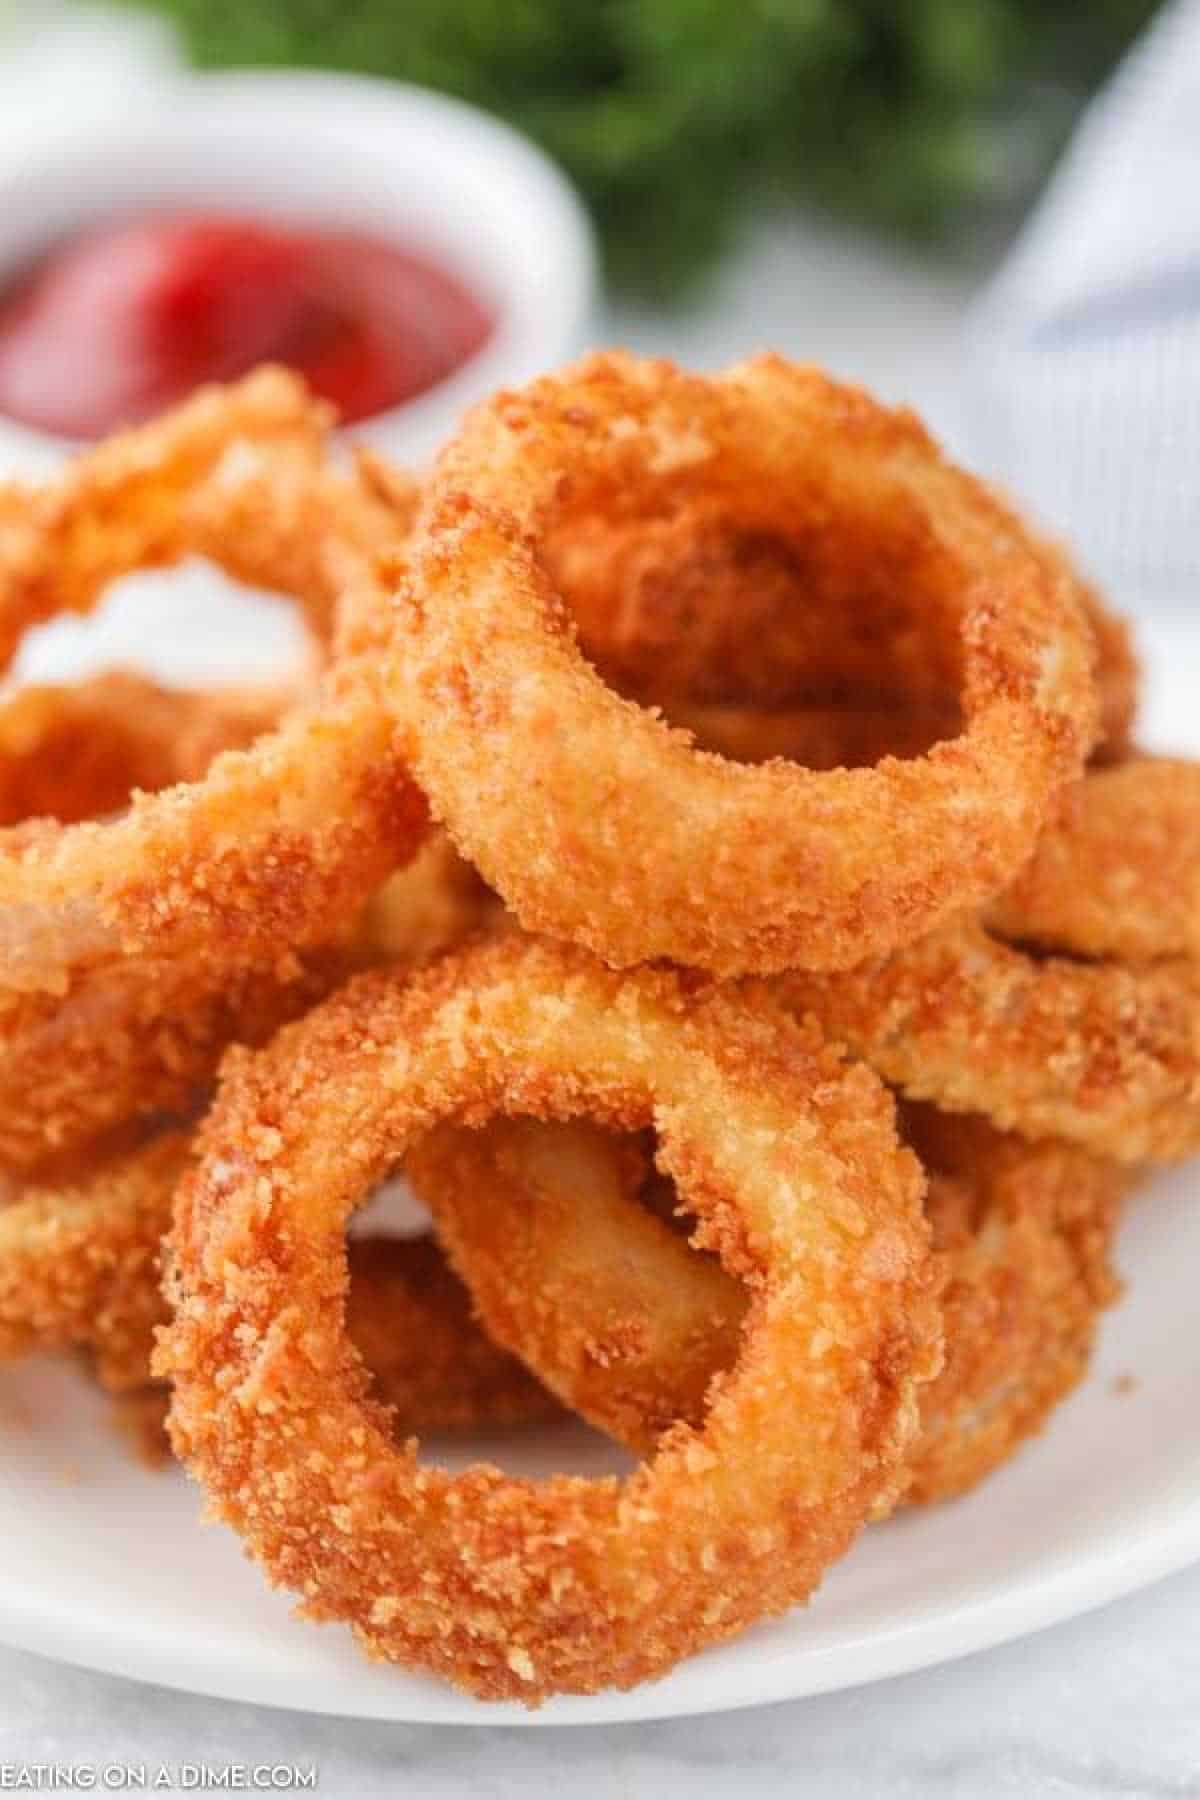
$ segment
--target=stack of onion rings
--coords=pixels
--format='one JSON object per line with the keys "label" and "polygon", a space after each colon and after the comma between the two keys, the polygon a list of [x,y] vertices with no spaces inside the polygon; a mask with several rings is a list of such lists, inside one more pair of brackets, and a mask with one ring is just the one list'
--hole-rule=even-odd
{"label": "stack of onion rings", "polygon": [[[1086,1369],[1100,1311],[1114,1297],[1113,1231],[1133,1166],[1200,1148],[1200,775],[1132,750],[1138,672],[1126,629],[1059,551],[941,453],[911,416],[769,356],[709,379],[611,354],[496,399],[470,416],[423,488],[370,452],[335,461],[326,414],[289,375],[268,370],[89,452],[44,489],[0,488],[0,662],[55,612],[92,610],[116,575],[196,556],[295,599],[313,639],[315,673],[291,689],[171,694],[126,671],[0,699],[0,1359],[73,1349],[157,1431],[169,1400],[172,1444],[272,1580],[298,1591],[310,1616],[350,1621],[371,1655],[432,1670],[485,1697],[542,1698],[636,1682],[806,1597],[868,1519],[970,1489],[1037,1430]],[[573,1411],[648,1460],[627,1481],[523,1483],[484,1465],[456,1478],[419,1462],[409,1433],[506,1429]],[[435,1236],[346,1235],[346,1222],[399,1162],[430,1205]]]}
{"label": "stack of onion rings", "polygon": [[[355,916],[386,875],[411,857],[425,831],[425,805],[403,774],[368,670],[339,660],[315,691],[168,693],[136,676],[113,672],[70,688],[22,690],[0,708],[0,941],[0,1162],[18,1170],[83,1144],[131,1114],[186,1110],[231,1039],[259,1042],[363,960]],[[167,419],[96,449],[44,491],[2,490],[0,516],[15,521],[0,537],[0,617],[12,648],[22,628],[65,606],[87,611],[116,572],[203,552],[240,578],[289,587],[322,641],[331,639],[339,597],[372,585],[371,556],[407,525],[411,496],[398,480],[385,492],[376,475],[337,473],[326,460],[326,415],[291,377],[269,370],[225,392],[207,390]]]}

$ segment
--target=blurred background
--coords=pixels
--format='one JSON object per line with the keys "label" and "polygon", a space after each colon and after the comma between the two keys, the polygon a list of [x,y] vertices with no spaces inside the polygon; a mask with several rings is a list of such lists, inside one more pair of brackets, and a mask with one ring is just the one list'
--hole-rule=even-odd
{"label": "blurred background", "polygon": [[598,225],[607,275],[618,291],[668,303],[697,297],[745,232],[748,213],[772,207],[824,213],[962,262],[987,255],[1012,228],[1066,139],[1081,104],[1154,12],[1152,0],[835,0],[407,0],[135,0],[142,9],[178,27],[185,52],[198,67],[307,66],[401,79],[449,92],[510,120],[558,161],[582,192]]}
{"label": "blurred background", "polygon": [[[1011,235],[1068,138],[1081,106],[1152,16],[1157,0],[909,0],[900,6],[873,0],[617,0],[355,0],[125,0],[124,8],[66,7],[47,0],[0,0],[9,54],[33,41],[69,57],[72,38],[114,69],[123,47],[135,53],[134,13],[174,34],[177,51],[197,68],[302,67],[339,70],[417,83],[461,97],[512,122],[554,157],[577,185],[597,223],[607,280],[616,294],[673,306],[703,301],[731,253],[745,247],[755,219],[779,211],[863,226],[891,244],[920,250],[934,269],[978,272]],[[148,62],[170,54],[165,38],[139,34]],[[66,111],[66,98],[47,91],[39,100],[49,115]],[[36,108],[39,98],[26,91],[18,109]]]}
{"label": "blurred background", "polygon": [[[137,0],[91,7],[0,0],[0,460],[33,467],[196,374],[236,372],[238,355],[278,354],[314,370],[364,434],[419,462],[477,392],[561,360],[589,343],[616,341],[710,367],[768,345],[865,381],[888,399],[915,404],[958,453],[1009,486],[1130,605],[1190,604],[1199,516],[1190,471],[1200,448],[1200,16],[1192,0],[907,0],[404,0]],[[413,87],[455,99],[516,130],[546,161],[509,137],[471,138],[474,110],[421,111]],[[183,329],[216,345],[209,369],[178,354]],[[378,343],[384,328],[416,348],[401,371]],[[187,146],[177,142],[189,92],[207,94]],[[271,247],[228,232],[231,221],[271,226]],[[229,113],[226,70],[255,72]],[[158,227],[201,217],[210,233],[167,236]],[[407,274],[377,257],[389,243],[410,257]],[[163,349],[168,287],[173,350]],[[378,294],[407,296],[385,316]]]}

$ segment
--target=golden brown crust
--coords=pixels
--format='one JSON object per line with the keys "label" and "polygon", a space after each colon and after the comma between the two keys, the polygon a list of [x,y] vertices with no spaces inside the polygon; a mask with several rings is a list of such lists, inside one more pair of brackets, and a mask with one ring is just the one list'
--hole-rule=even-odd
{"label": "golden brown crust", "polygon": [[1120,1292],[1109,1260],[1122,1198],[1129,1185],[1128,1171],[1063,1143],[1029,1143],[995,1131],[982,1120],[937,1114],[932,1108],[908,1108],[905,1131],[931,1173],[927,1203],[935,1247],[944,1261],[945,1366],[922,1393],[920,1435],[911,1457],[907,1502],[941,1501],[967,1491],[1009,1458],[1029,1436],[1041,1430],[1053,1409],[1086,1374],[1099,1314]]}
{"label": "golden brown crust", "polygon": [[[486,1698],[628,1687],[806,1597],[870,1517],[969,1488],[1037,1428],[1086,1367],[1098,1311],[1112,1296],[1111,1237],[1125,1163],[1180,1155],[1200,1141],[1194,770],[1150,761],[1078,772],[1127,754],[1138,678],[1126,631],[1057,551],[942,455],[916,422],[816,373],[764,357],[712,379],[612,354],[489,403],[444,453],[423,509],[411,478],[366,451],[343,474],[328,457],[328,416],[286,372],[269,370],[95,449],[41,490],[0,486],[0,668],[40,619],[93,607],[114,574],[205,554],[235,578],[293,595],[328,666],[302,693],[175,696],[122,673],[0,702],[0,1338],[0,1357],[78,1347],[157,1445],[170,1380],[174,1445],[261,1565],[315,1617],[349,1621],[370,1655],[433,1670]],[[651,1460],[627,1480],[518,1482],[485,1465],[455,1477],[421,1462],[407,1433],[513,1425],[558,1411],[549,1389]],[[405,1158],[431,1199],[495,1342],[436,1244],[346,1235],[354,1209]],[[194,1138],[163,1118],[191,1118],[230,1043],[219,1099]],[[880,1073],[951,1110],[906,1104],[903,1136]],[[452,831],[429,837],[410,757]],[[410,963],[491,924],[492,934],[414,971]],[[525,938],[488,879],[521,915],[569,942]]]}
{"label": "golden brown crust", "polygon": [[63,995],[29,994],[0,996],[0,1167],[13,1171],[39,1171],[48,1156],[84,1149],[114,1125],[129,1119],[187,1115],[203,1096],[229,1043],[263,1044],[284,1021],[296,1017],[369,958],[353,938],[300,956],[283,955],[271,966],[227,973],[213,981],[202,967],[144,958],[72,977]]}
{"label": "golden brown crust", "polygon": [[888,702],[926,709],[955,704],[961,685],[961,646],[921,604],[922,562],[927,553],[919,527],[898,517],[891,522],[886,558],[879,553],[886,521],[876,537],[840,535],[835,546],[824,536],[819,518],[795,521],[791,534],[740,520],[728,492],[688,493],[685,504],[656,513],[650,484],[630,482],[629,512],[617,510],[607,497],[547,535],[545,558],[553,579],[568,601],[584,651],[617,689],[644,704],[740,705],[764,711],[806,705]]}
{"label": "golden brown crust", "polygon": [[[0,985],[13,991],[58,991],[83,969],[143,955],[204,957],[208,969],[245,967],[336,934],[377,883],[411,856],[425,830],[425,810],[395,750],[393,728],[368,660],[344,660],[328,672],[315,695],[249,748],[220,755],[201,781],[137,797],[118,820],[0,831]],[[0,643],[12,647],[27,624],[64,609],[88,610],[113,574],[200,548],[246,579],[287,582],[326,632],[344,590],[372,586],[371,557],[407,527],[379,498],[319,460],[325,416],[282,371],[268,371],[228,390],[205,390],[165,419],[119,438],[77,461],[59,482],[16,505],[10,492],[0,504]]]}
{"label": "golden brown crust", "polygon": [[813,704],[766,710],[742,704],[691,701],[671,697],[656,703],[671,726],[690,732],[697,746],[734,762],[761,763],[780,757],[814,770],[869,767],[885,757],[914,758],[925,754],[935,743],[958,736],[962,719],[954,704],[914,707],[896,703]]}
{"label": "golden brown crust", "polygon": [[472,1299],[431,1236],[402,1239],[371,1234],[350,1241],[347,1331],[372,1378],[372,1395],[390,1410],[393,1435],[466,1433],[482,1429],[507,1430],[561,1417],[560,1405],[518,1360],[495,1345],[475,1321]]}
{"label": "golden brown crust", "polygon": [[[859,766],[887,754],[916,755],[961,729],[961,645],[928,617],[919,593],[921,542],[896,519],[884,555],[878,540],[838,539],[835,554],[821,545],[819,521],[795,538],[739,528],[726,502],[687,505],[664,514],[638,513],[636,490],[618,511],[609,500],[548,536],[543,555],[555,583],[567,599],[586,655],[619,692],[646,705],[661,705],[673,722],[688,724],[691,711],[754,715],[829,709],[831,726],[848,732],[851,753],[857,747],[854,710],[888,708],[899,740],[867,735],[857,753],[836,755],[836,739],[815,739],[816,756],[777,750],[811,767]],[[1128,623],[1110,611],[1095,588],[1081,579],[1063,550],[1026,530],[1030,548],[1052,572],[1071,582],[1093,633],[1100,709],[1096,757],[1113,761],[1128,752],[1135,720],[1140,673]],[[904,745],[913,720],[925,718],[933,728]]]}
{"label": "golden brown crust", "polygon": [[1078,590],[1096,643],[1096,675],[1101,704],[1101,724],[1094,757],[1100,762],[1116,761],[1128,754],[1132,746],[1138,711],[1141,682],[1141,669],[1130,622],[1107,607],[1098,591],[1085,582]]}
{"label": "golden brown crust", "polygon": [[[817,374],[764,357],[714,379],[687,377],[668,365],[603,356],[476,410],[437,465],[399,582],[391,692],[404,720],[414,770],[451,835],[526,926],[583,943],[614,966],[662,956],[720,973],[845,965],[892,947],[992,894],[1021,867],[1063,783],[1080,771],[1097,727],[1093,642],[1071,581],[1055,560],[1036,554],[1018,522],[979,484],[943,460],[919,424]],[[750,768],[697,752],[687,738],[606,687],[579,649],[566,606],[537,554],[545,538],[603,496],[651,513],[718,499],[746,526],[795,533],[816,517],[824,552],[835,558],[847,542],[873,545],[887,562],[895,529],[908,533],[907,575],[925,614],[962,653],[964,732],[918,759],[821,773],[778,762]]]}
{"label": "golden brown crust", "polygon": [[[896,1145],[889,1098],[863,1067],[838,1064],[813,1032],[789,1029],[768,994],[700,989],[667,972],[616,977],[581,955],[509,935],[439,962],[411,979],[363,976],[256,1057],[235,1053],[203,1136],[203,1165],[182,1184],[172,1242],[174,1322],[166,1335],[160,1371],[174,1381],[172,1428],[178,1451],[275,1581],[301,1592],[310,1615],[350,1619],[370,1654],[429,1667],[484,1696],[525,1698],[634,1683],[804,1597],[871,1510],[892,1496],[914,1426],[916,1394],[940,1355],[917,1165]],[[664,1161],[723,1261],[754,1290],[741,1358],[713,1395],[702,1434],[678,1426],[630,1480],[519,1482],[483,1466],[453,1478],[392,1447],[339,1321],[347,1269],[338,1248],[346,1217],[383,1172],[436,1122],[476,1123],[499,1111],[561,1117],[587,1112],[620,1129],[657,1124]]]}
{"label": "golden brown crust", "polygon": [[[63,992],[0,995],[0,1167],[28,1171],[66,1150],[75,1150],[123,1120],[163,1111],[187,1111],[231,1038],[257,1043],[323,993],[350,966],[345,949],[330,949],[301,958],[283,955],[266,967],[232,971],[214,983],[203,967],[145,958],[69,975]],[[22,689],[0,707],[0,806],[22,825],[6,836],[36,845],[54,831],[46,820],[73,821],[127,804],[132,790],[200,778],[220,750],[249,743],[276,721],[286,701],[280,690],[173,692],[135,675],[114,671],[71,686]]]}
{"label": "golden brown crust", "polygon": [[[89,1352],[101,1384],[116,1394],[141,1396],[150,1380],[155,1333],[168,1320],[159,1269],[162,1241],[170,1225],[174,1189],[191,1156],[190,1134],[173,1131],[145,1145],[85,1164],[55,1181],[24,1187],[0,1207],[0,1361],[36,1350],[77,1348]],[[470,1298],[430,1238],[402,1240],[372,1233],[351,1242],[347,1330],[372,1375],[375,1399],[389,1408],[396,1432],[459,1432],[479,1427],[504,1428],[552,1417],[558,1409],[548,1394],[517,1361],[492,1345],[472,1321]],[[145,1402],[153,1426],[156,1411],[153,1401]]]}
{"label": "golden brown crust", "polygon": [[229,1044],[259,1045],[356,971],[393,958],[416,962],[452,945],[482,925],[495,903],[441,833],[434,833],[410,864],[388,879],[336,941],[299,955],[282,955],[269,965],[209,976],[202,963],[140,958],[71,977],[65,993],[0,996],[0,1169],[40,1173],[48,1157],[84,1149],[113,1126],[127,1120],[189,1115],[207,1089]]}
{"label": "golden brown crust", "polygon": [[1061,818],[1043,834],[1035,854],[1010,887],[988,906],[988,926],[1002,937],[1084,956],[1144,962],[1159,958],[1195,955],[1200,944],[1200,764],[1175,759],[1142,757],[1092,772],[1067,794]]}
{"label": "golden brown crust", "polygon": [[0,485],[0,668],[8,666],[26,630],[57,615],[89,612],[112,579],[133,569],[154,567],[211,546],[188,517],[189,506],[226,463],[234,444],[253,477],[260,456],[312,470],[318,463],[331,416],[327,408],[311,399],[302,381],[283,369],[265,367],[230,387],[202,387],[187,402],[152,423],[118,434],[72,460],[58,479],[32,488],[16,482]]}
{"label": "golden brown crust", "polygon": [[188,1161],[190,1141],[186,1132],[171,1132],[144,1146],[106,1160],[67,1179],[22,1190],[0,1209],[0,1357],[6,1360],[39,1349],[85,1348],[93,1354],[101,1381],[116,1392],[137,1388],[147,1383],[154,1331],[165,1316],[158,1269],[161,1241],[169,1225],[173,1190]]}
{"label": "golden brown crust", "polygon": [[665,1221],[638,1203],[649,1172],[645,1153],[634,1140],[615,1137],[582,1121],[552,1125],[528,1118],[498,1118],[479,1132],[443,1126],[420,1141],[406,1160],[405,1172],[419,1198],[429,1207],[449,1258],[472,1293],[489,1336],[521,1358],[573,1411],[630,1448],[645,1455],[677,1419],[699,1426],[712,1377],[735,1363],[748,1296],[713,1257],[696,1253]]}
{"label": "golden brown crust", "polygon": [[[418,1144],[405,1171],[433,1215],[453,1263],[471,1290],[489,1334],[528,1364],[567,1405],[629,1447],[645,1453],[676,1419],[699,1425],[709,1384],[735,1360],[749,1296],[740,1285],[637,1202],[647,1172],[641,1146],[584,1125],[501,1119],[476,1132],[442,1126]],[[1002,1136],[977,1119],[955,1119],[910,1107],[904,1125],[930,1176],[927,1209],[944,1266],[945,1366],[920,1394],[921,1429],[910,1452],[908,1502],[946,1499],[974,1485],[1010,1456],[1085,1373],[1098,1311],[1116,1295],[1108,1255],[1126,1173],[1075,1148]]]}
{"label": "golden brown crust", "polygon": [[[0,1167],[29,1172],[64,1150],[78,1149],[124,1119],[189,1112],[229,1042],[261,1043],[285,1020],[296,1016],[354,969],[388,956],[421,957],[458,939],[481,920],[485,891],[439,835],[374,895],[361,919],[340,924],[335,941],[301,955],[284,954],[257,965],[212,973],[201,959],[132,958],[70,974],[61,993],[0,994]],[[0,796],[35,804],[59,819],[127,802],[131,785],[201,777],[219,749],[252,741],[280,710],[281,695],[248,691],[176,693],[118,672],[64,689],[25,689],[0,708]],[[45,825],[31,822],[25,834],[37,842]]]}
{"label": "golden brown crust", "polygon": [[355,926],[355,943],[364,963],[397,957],[419,962],[453,945],[486,923],[496,909],[495,899],[474,870],[460,858],[445,833],[434,828],[412,861],[385,882],[372,896]]}
{"label": "golden brown crust", "polygon": [[975,923],[947,928],[880,960],[830,978],[798,973],[779,978],[778,993],[799,1015],[814,1014],[831,1034],[911,1098],[931,1101],[946,1111],[984,1114],[998,1127],[1032,1138],[1058,1138],[1126,1164],[1176,1161],[1200,1146],[1200,1047],[1197,1042],[1197,969],[1190,960],[1177,959],[1145,966],[1081,962],[1032,955],[1001,942]]}

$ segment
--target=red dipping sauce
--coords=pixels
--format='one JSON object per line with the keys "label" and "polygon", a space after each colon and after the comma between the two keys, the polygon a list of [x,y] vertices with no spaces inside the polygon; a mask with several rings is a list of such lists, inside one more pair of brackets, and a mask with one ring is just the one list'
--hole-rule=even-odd
{"label": "red dipping sauce", "polygon": [[396,407],[447,378],[485,343],[496,324],[493,312],[452,274],[398,244],[356,231],[300,228],[223,214],[152,215],[88,229],[56,246],[0,292],[0,412],[41,431],[74,439],[92,439],[163,410],[203,382],[232,380],[264,361],[293,367],[351,423]]}

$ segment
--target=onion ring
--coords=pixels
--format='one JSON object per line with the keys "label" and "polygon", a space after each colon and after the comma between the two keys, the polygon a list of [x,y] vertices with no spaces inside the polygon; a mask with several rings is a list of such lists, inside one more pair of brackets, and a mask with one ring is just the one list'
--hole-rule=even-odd
{"label": "onion ring", "polygon": [[327,408],[311,400],[303,384],[283,369],[263,369],[228,388],[206,387],[157,422],[118,435],[72,461],[58,480],[35,488],[17,482],[0,485],[0,668],[9,665],[26,630],[62,613],[91,611],[106,586],[120,574],[173,561],[197,547],[183,522],[194,493],[222,465],[235,441],[251,459],[259,452],[315,464],[331,417]]}
{"label": "onion ring", "polygon": [[[490,1337],[520,1357],[567,1405],[617,1440],[644,1454],[675,1420],[699,1426],[711,1381],[734,1360],[748,1300],[746,1290],[637,1201],[648,1167],[637,1146],[583,1124],[547,1125],[525,1118],[495,1120],[480,1132],[441,1126],[418,1144],[406,1163],[406,1176],[429,1207],[453,1264],[471,1291]],[[1004,1137],[977,1119],[953,1119],[910,1107],[903,1123],[931,1178],[926,1203],[935,1246],[945,1261],[946,1365],[920,1394],[921,1431],[910,1452],[908,1501],[942,1500],[973,1486],[1013,1453],[1085,1373],[1098,1311],[1117,1293],[1107,1258],[1126,1173],[1069,1146]]]}
{"label": "onion ring", "polygon": [[164,1313],[157,1264],[162,1238],[169,1224],[173,1190],[188,1161],[188,1133],[175,1132],[47,1184],[21,1188],[0,1209],[0,1359],[9,1360],[35,1349],[85,1348],[93,1353],[101,1381],[115,1392],[146,1384],[154,1331]]}
{"label": "onion ring", "polygon": [[[82,1145],[124,1119],[161,1110],[186,1110],[232,1036],[258,1042],[324,992],[344,966],[326,954],[318,959],[279,958],[273,969],[234,972],[215,987],[190,967],[140,959],[72,979],[65,995],[8,994],[0,1005],[0,1167],[25,1171]],[[73,686],[24,688],[0,705],[0,804],[7,822],[23,808],[42,816],[22,823],[33,841],[45,831],[45,819],[74,820],[127,805],[132,789],[200,777],[220,749],[249,743],[276,720],[286,698],[281,691],[172,692],[134,674],[111,672]]]}
{"label": "onion ring", "polygon": [[[115,1394],[138,1392],[149,1383],[155,1334],[168,1318],[158,1271],[161,1243],[170,1225],[174,1189],[189,1161],[191,1136],[179,1130],[48,1184],[24,1189],[0,1209],[0,1361],[38,1350],[82,1349],[90,1352],[100,1383]],[[523,1424],[555,1415],[555,1403],[518,1362],[495,1348],[472,1323],[470,1298],[430,1238],[400,1239],[372,1233],[351,1242],[347,1330],[373,1375],[375,1398],[392,1410],[394,1430],[450,1432]]]}
{"label": "onion ring", "polygon": [[829,1033],[911,1098],[930,1101],[946,1111],[984,1114],[994,1125],[1030,1138],[1058,1138],[1126,1164],[1174,1162],[1200,1147],[1200,975],[1194,962],[1181,958],[1145,965],[1081,962],[1034,955],[1000,941],[969,921],[944,929],[891,955],[832,977],[798,973],[779,978],[778,992],[799,1015],[814,1014]]}
{"label": "onion ring", "polygon": [[475,1322],[472,1299],[431,1236],[404,1239],[373,1234],[350,1240],[347,1332],[372,1376],[372,1394],[390,1410],[393,1435],[467,1433],[481,1429],[502,1430],[560,1418],[562,1408],[518,1360],[495,1346]]}
{"label": "onion ring", "polygon": [[194,554],[215,557],[228,575],[254,586],[276,587],[294,595],[319,640],[332,635],[339,573],[351,573],[364,552],[411,521],[417,490],[407,475],[362,452],[356,460],[357,480],[348,480],[328,469],[325,452],[333,414],[286,368],[265,367],[229,386],[206,386],[157,420],[117,435],[72,460],[59,480],[41,485],[0,484],[0,668],[8,666],[28,629],[62,613],[89,613],[114,579],[132,571],[160,567]]}
{"label": "onion ring", "polygon": [[444,833],[435,828],[410,863],[390,878],[372,897],[355,927],[354,943],[361,962],[402,958],[415,962],[424,961],[488,923],[496,908],[495,900],[471,866],[462,860]]}
{"label": "onion ring", "polygon": [[1100,729],[1094,754],[1096,762],[1119,761],[1131,751],[1137,719],[1141,681],[1141,667],[1135,646],[1132,627],[1128,620],[1108,609],[1097,591],[1085,583],[1079,592],[1094,636],[1097,656],[1096,674],[1101,706]]}
{"label": "onion ring", "polygon": [[[329,938],[386,874],[409,859],[425,831],[426,810],[396,753],[393,728],[367,659],[341,661],[328,671],[313,701],[296,707],[273,733],[214,762],[203,781],[136,798],[120,819],[0,832],[0,985],[11,990],[63,991],[72,973],[140,955],[202,957],[211,976]],[[239,459],[238,446],[260,429],[260,410],[284,435],[317,431],[324,414],[304,406],[302,390],[276,370],[225,391],[205,391],[177,411],[86,456],[19,521],[8,523],[9,495],[0,511],[0,642],[13,647],[23,626],[58,609],[93,605],[104,581],[123,569],[202,548],[239,574],[304,580],[329,616],[346,587],[372,587],[371,557],[403,527],[377,496],[301,457]]]}
{"label": "onion ring", "polygon": [[667,1222],[639,1202],[653,1165],[637,1141],[613,1136],[583,1121],[552,1125],[532,1119],[500,1117],[480,1131],[441,1126],[417,1143],[405,1163],[405,1175],[431,1215],[452,1264],[470,1290],[490,1339],[512,1351],[577,1414],[639,1454],[650,1454],[662,1434],[677,1420],[699,1427],[712,1378],[736,1359],[748,1301],[748,1292],[709,1255],[695,1253]]}
{"label": "onion ring", "polygon": [[[124,1119],[189,1112],[228,1042],[260,1043],[355,969],[387,957],[421,958],[451,944],[483,921],[487,893],[437,833],[407,866],[379,888],[356,923],[340,928],[338,941],[298,956],[284,954],[265,967],[228,971],[214,983],[203,964],[143,957],[72,975],[63,994],[9,994],[0,1001],[0,1167],[29,1173],[64,1151],[76,1150]],[[133,674],[113,671],[73,686],[24,688],[0,705],[0,810],[28,805],[59,821],[126,804],[132,787],[201,777],[218,750],[251,742],[274,723],[289,697],[280,690],[171,691]],[[35,822],[25,829],[35,838],[44,828]]]}
{"label": "onion ring", "polygon": [[[159,1372],[174,1382],[171,1429],[177,1451],[274,1582],[301,1590],[308,1615],[349,1620],[371,1655],[432,1668],[481,1696],[525,1699],[629,1685],[804,1598],[873,1508],[890,1500],[915,1423],[915,1395],[941,1352],[916,1163],[897,1146],[889,1097],[864,1067],[839,1065],[812,1031],[787,1029],[768,994],[695,991],[667,972],[618,977],[567,949],[508,936],[443,959],[411,980],[365,975],[256,1057],[234,1053],[203,1135],[204,1163],[180,1187],[168,1290],[176,1312],[160,1351]],[[630,1480],[520,1482],[484,1466],[453,1478],[390,1444],[340,1326],[345,1218],[378,1178],[437,1122],[478,1122],[506,1110],[563,1118],[585,1111],[618,1128],[658,1125],[664,1160],[727,1262],[755,1291],[741,1358],[711,1402],[703,1434],[678,1427]]]}
{"label": "onion ring", "polygon": [[987,907],[987,923],[1000,937],[1082,956],[1138,962],[1197,954],[1200,946],[1200,763],[1144,757],[1090,773],[1068,794],[1062,817],[1044,834],[1031,861],[1008,889]]}
{"label": "onion ring", "polygon": [[908,1094],[957,1112],[984,1112],[995,1124],[1033,1138],[1059,1137],[1125,1163],[1174,1161],[1200,1148],[1200,971],[1196,959],[1200,885],[1200,765],[1168,759],[1141,758],[1090,773],[1068,794],[1062,817],[1045,832],[1028,867],[985,911],[983,923],[962,923],[836,978],[783,977],[792,1005],[817,1012],[829,1030]]}
{"label": "onion ring", "polygon": [[748,706],[762,710],[853,700],[931,708],[956,699],[961,685],[960,649],[952,635],[937,636],[920,604],[921,542],[895,543],[891,569],[885,571],[875,543],[848,537],[833,557],[804,542],[730,516],[729,495],[691,492],[678,510],[621,517],[607,504],[546,533],[545,560],[555,585],[567,597],[584,652],[620,692],[644,704],[684,702]]}
{"label": "onion ring", "polygon": [[[615,966],[665,956],[720,974],[845,966],[885,950],[998,891],[1028,857],[1047,812],[1090,750],[1096,722],[1092,640],[1069,578],[1032,550],[1019,525],[979,484],[944,461],[917,422],[811,372],[764,357],[715,379],[688,378],[668,365],[603,356],[478,409],[440,459],[402,569],[391,685],[415,773],[453,838],[526,926],[583,943]],[[695,752],[688,739],[608,689],[584,659],[537,548],[603,491],[643,512],[720,502],[744,528],[812,536],[815,550],[835,558],[846,541],[872,544],[887,558],[898,535],[910,546],[904,575],[963,656],[964,733],[914,761],[819,773],[777,763],[750,769]]]}
{"label": "onion ring", "polygon": [[47,1158],[83,1149],[125,1119],[187,1114],[210,1081],[229,1042],[259,1044],[325,994],[351,970],[374,958],[352,938],[300,956],[282,955],[271,967],[231,971],[214,984],[200,968],[145,957],[73,978],[65,995],[9,995],[0,1009],[0,1168],[29,1173],[38,1171]]}

